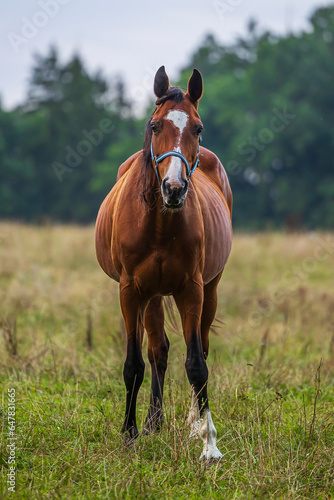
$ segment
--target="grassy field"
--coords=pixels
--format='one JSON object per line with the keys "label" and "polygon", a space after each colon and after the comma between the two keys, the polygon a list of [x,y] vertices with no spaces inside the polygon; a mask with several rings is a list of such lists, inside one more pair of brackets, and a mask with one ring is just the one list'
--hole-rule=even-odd
{"label": "grassy field", "polygon": [[[102,272],[95,259],[92,227],[33,227],[1,223],[0,228],[0,301],[1,467],[1,495],[25,499],[65,498],[229,499],[236,498],[329,499],[334,497],[334,319],[334,236],[320,233],[287,235],[277,233],[256,235],[236,234],[231,257],[220,285],[218,320],[212,333],[209,360],[209,397],[224,462],[208,467],[198,461],[202,448],[202,441],[190,440],[186,420],[191,401],[191,395],[184,368],[185,348],[182,335],[167,329],[171,344],[164,405],[165,425],[160,434],[140,438],[130,449],[123,445],[120,432],[124,411],[125,393],[122,376],[125,340],[118,299],[118,287]],[[8,491],[10,445],[10,419],[13,388],[15,392],[15,451],[16,481],[15,494]],[[146,372],[138,403],[138,421],[142,429],[149,402],[150,373],[145,346]]]}

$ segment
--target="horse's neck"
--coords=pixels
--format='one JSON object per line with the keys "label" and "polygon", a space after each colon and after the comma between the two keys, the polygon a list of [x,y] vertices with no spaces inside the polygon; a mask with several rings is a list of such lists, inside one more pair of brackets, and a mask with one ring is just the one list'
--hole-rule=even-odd
{"label": "horse's neck", "polygon": [[156,195],[156,199],[153,208],[148,209],[146,221],[147,226],[152,232],[152,237],[155,236],[157,240],[164,240],[173,238],[177,234],[179,234],[185,226],[188,215],[188,204],[181,209],[183,210],[171,210],[166,208],[163,203],[161,192]]}
{"label": "horse's neck", "polygon": [[148,168],[147,165],[142,164],[141,167],[136,170],[135,178],[135,182],[139,188],[139,192],[141,199],[144,203],[150,210],[154,209],[157,204],[160,200],[161,194],[157,179],[155,172],[153,168]]}
{"label": "horse's neck", "polygon": [[[141,203],[143,203],[147,211],[145,219],[147,226],[153,229],[153,226],[160,233],[174,229],[175,224],[180,223],[183,216],[183,211],[175,212],[164,208],[161,191],[154,168],[153,168],[145,170],[138,176],[137,182],[141,185],[142,192],[140,193],[141,199]],[[140,175],[145,175],[144,182],[140,179]]]}

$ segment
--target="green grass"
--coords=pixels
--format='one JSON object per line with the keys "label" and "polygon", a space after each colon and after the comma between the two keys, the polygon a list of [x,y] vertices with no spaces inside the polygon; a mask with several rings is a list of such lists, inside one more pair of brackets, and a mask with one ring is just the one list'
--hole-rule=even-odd
{"label": "green grass", "polygon": [[[93,245],[93,228],[61,227],[34,227],[1,223],[0,228],[0,330],[1,434],[0,438],[1,494],[24,499],[59,498],[238,499],[242,498],[325,499],[334,498],[334,322],[334,237],[328,234],[236,234],[231,256],[220,285],[218,319],[211,336],[209,362],[209,395],[213,419],[218,432],[218,446],[224,457],[222,464],[207,466],[198,461],[203,446],[200,440],[190,440],[186,419],[192,399],[184,368],[185,347],[182,335],[167,329],[171,344],[164,402],[165,424],[160,434],[139,438],[130,449],[123,444],[120,430],[124,414],[125,392],[122,376],[125,344],[125,334],[119,306],[117,284],[106,277],[96,262]],[[7,491],[8,453],[8,388],[16,388],[16,493]],[[146,356],[146,371],[138,402],[138,422],[142,429],[149,402],[150,371]],[[92,351],[87,346],[88,322],[92,324]]]}

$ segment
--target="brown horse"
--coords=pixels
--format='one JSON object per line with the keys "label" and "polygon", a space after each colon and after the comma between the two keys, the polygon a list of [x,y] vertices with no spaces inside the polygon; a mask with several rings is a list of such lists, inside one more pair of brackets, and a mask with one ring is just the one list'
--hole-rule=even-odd
{"label": "brown horse", "polygon": [[232,233],[231,222],[232,194],[225,170],[219,160],[211,151],[199,146],[200,136],[203,126],[197,110],[203,87],[201,74],[195,69],[188,83],[187,94],[170,85],[163,65],[156,73],[154,84],[157,106],[146,127],[144,147],[120,166],[116,184],[101,205],[96,224],[96,249],[98,261],[105,272],[120,284],[120,301],[127,332],[127,351],[123,374],[127,392],[125,419],[122,430],[132,440],[138,436],[136,421],[136,403],[138,391],[143,380],[145,366],[142,355],[144,326],[148,336],[148,356],[151,366],[152,378],[150,404],[145,424],[145,433],[158,430],[162,422],[162,399],[169,344],[164,328],[163,296],[172,295],[180,313],[187,352],[185,367],[193,392],[193,401],[188,420],[192,428],[191,435],[200,435],[205,445],[200,459],[218,459],[222,457],[216,445],[216,431],[210,413],[207,392],[208,371],[206,363],[209,346],[209,330],[215,316],[217,304],[217,287],[231,249]]}

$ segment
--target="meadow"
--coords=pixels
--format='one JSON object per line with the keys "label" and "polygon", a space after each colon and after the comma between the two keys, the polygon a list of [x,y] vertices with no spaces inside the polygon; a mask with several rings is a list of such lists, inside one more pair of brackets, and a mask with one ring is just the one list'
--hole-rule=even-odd
{"label": "meadow", "polygon": [[[334,235],[327,233],[287,233],[235,234],[231,256],[219,287],[219,307],[211,338],[209,359],[209,394],[213,418],[218,434],[218,447],[225,457],[221,463],[209,465],[198,462],[203,442],[190,439],[186,420],[191,402],[191,393],[184,369],[185,347],[179,324],[176,330],[168,320],[167,331],[171,344],[165,389],[164,408],[165,422],[161,433],[141,437],[129,448],[123,443],[120,431],[124,414],[125,392],[122,375],[125,347],[125,333],[118,300],[118,285],[110,280],[99,267],[94,255],[94,227],[60,226],[34,227],[11,223],[0,223],[0,335],[1,435],[0,440],[1,498],[40,499],[48,498],[73,499],[135,498],[158,499],[327,499],[334,498]],[[150,372],[144,341],[146,371],[138,402],[138,422],[142,430],[149,402]],[[15,442],[15,493],[8,489],[9,459],[11,442]],[[14,427],[10,418],[15,403]],[[10,442],[11,429],[16,439]]]}

